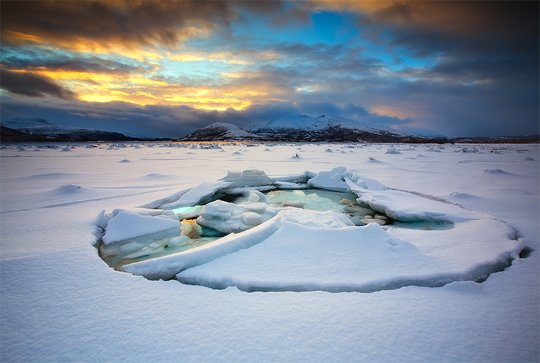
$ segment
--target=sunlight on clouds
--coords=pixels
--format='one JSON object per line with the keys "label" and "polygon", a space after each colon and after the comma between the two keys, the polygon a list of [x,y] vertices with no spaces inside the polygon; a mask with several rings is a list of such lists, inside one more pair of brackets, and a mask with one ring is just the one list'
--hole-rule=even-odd
{"label": "sunlight on clouds", "polygon": [[171,53],[167,54],[167,59],[172,61],[185,62],[207,61],[218,62],[235,65],[251,65],[257,62],[280,59],[281,55],[279,53],[272,51],[264,51],[250,52],[246,51],[234,52],[200,52],[193,52]]}
{"label": "sunlight on clouds", "polygon": [[129,82],[135,85],[160,86],[168,86],[168,83],[162,81],[146,78],[142,76],[134,76],[136,77],[131,77],[129,78]]}
{"label": "sunlight on clouds", "polygon": [[311,3],[316,9],[323,10],[345,11],[349,11],[367,13],[371,14],[382,10],[390,7],[398,3],[394,0],[324,0],[312,0]]}
{"label": "sunlight on clouds", "polygon": [[252,98],[266,96],[267,92],[262,89],[243,87],[211,87],[207,86],[191,87],[186,87],[148,78],[141,74],[96,73],[41,69],[34,70],[13,70],[22,73],[31,73],[50,78],[76,93],[79,100],[89,102],[126,102],[139,105],[187,105],[198,109],[222,111],[231,108],[242,110],[250,106],[253,102]]}
{"label": "sunlight on clouds", "polygon": [[38,36],[30,34],[20,32],[12,31],[8,31],[4,33],[3,34],[3,38],[9,42],[16,43],[25,43],[23,42],[37,43],[42,42],[42,38]]}
{"label": "sunlight on clouds", "polygon": [[[126,102],[138,105],[165,105],[170,106],[185,105],[199,109],[220,111],[232,108],[239,110],[245,109],[255,102],[282,100],[283,89],[276,90],[273,84],[263,79],[257,82],[246,80],[259,77],[259,73],[248,68],[262,62],[278,60],[283,56],[274,50],[205,51],[200,49],[180,51],[177,46],[163,46],[151,39],[142,39],[138,42],[123,41],[113,35],[105,39],[98,40],[74,36],[62,37],[53,36],[46,39],[28,32],[9,31],[4,34],[14,44],[31,44],[40,49],[63,49],[82,56],[119,57],[129,58],[140,63],[140,67],[147,70],[134,73],[128,69],[114,69],[103,72],[76,70],[38,66],[30,68],[11,69],[15,72],[28,73],[48,78],[76,94],[79,100],[89,102]],[[183,26],[180,32],[174,34],[179,40],[178,46],[188,39],[209,37],[212,32],[212,25],[200,23],[195,26]],[[171,82],[164,79],[188,79],[196,74],[208,77],[196,87]],[[171,69],[165,73],[165,65],[170,61],[177,63],[167,67]]]}
{"label": "sunlight on clouds", "polygon": [[310,85],[305,85],[297,87],[295,89],[296,92],[305,93],[312,93],[319,92],[324,90],[324,86],[317,84],[312,84]]}
{"label": "sunlight on clouds", "polygon": [[370,108],[370,112],[381,116],[385,116],[396,117],[402,119],[410,118],[412,115],[407,111],[409,110],[404,110],[401,108],[385,105],[377,105]]}

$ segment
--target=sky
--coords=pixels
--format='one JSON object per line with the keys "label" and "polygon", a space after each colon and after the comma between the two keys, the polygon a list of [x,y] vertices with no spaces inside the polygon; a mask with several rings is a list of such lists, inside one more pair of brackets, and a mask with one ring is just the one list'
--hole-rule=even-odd
{"label": "sky", "polygon": [[539,106],[539,3],[535,1],[426,1],[379,0],[243,1],[91,1],[1,1],[1,5],[0,121],[39,117],[55,124],[122,132],[134,136],[159,137],[180,137],[212,122],[229,122],[246,128],[296,114],[339,116],[412,134],[454,136],[540,135]]}

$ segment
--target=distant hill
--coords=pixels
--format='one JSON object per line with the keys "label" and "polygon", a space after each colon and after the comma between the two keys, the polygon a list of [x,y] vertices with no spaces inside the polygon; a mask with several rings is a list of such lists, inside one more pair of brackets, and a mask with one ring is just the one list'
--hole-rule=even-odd
{"label": "distant hill", "polygon": [[3,121],[0,127],[0,142],[34,142],[47,141],[52,142],[69,141],[73,142],[96,141],[134,141],[140,139],[127,136],[121,133],[115,132],[59,126],[42,119],[16,119],[9,121]]}

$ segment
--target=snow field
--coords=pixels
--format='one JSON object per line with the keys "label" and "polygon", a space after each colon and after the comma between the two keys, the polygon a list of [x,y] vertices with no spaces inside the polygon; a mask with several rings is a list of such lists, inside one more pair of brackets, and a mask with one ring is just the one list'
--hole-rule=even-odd
{"label": "snow field", "polygon": [[[64,147],[47,148],[40,145],[8,146],[0,150],[0,186],[1,200],[0,239],[1,275],[1,361],[181,361],[192,362],[269,361],[534,362],[539,360],[539,225],[539,150],[537,145],[475,145],[477,152],[464,152],[462,145],[394,145],[402,154],[386,154],[389,145],[302,145],[301,161],[289,159],[298,152],[297,145],[221,145],[224,151],[163,144],[125,144],[70,145],[69,152],[62,151]],[[219,180],[230,170],[262,169],[272,178],[331,170],[337,164],[389,187],[455,203],[475,214],[494,216],[502,230],[490,231],[492,225],[476,225],[474,220],[459,222],[469,235],[488,233],[500,236],[505,223],[517,231],[520,243],[533,249],[529,257],[514,259],[511,266],[480,283],[465,281],[434,288],[412,286],[374,293],[282,292],[244,292],[235,288],[220,290],[182,284],[176,281],[152,281],[110,269],[98,256],[94,247],[95,217],[103,210],[136,208],[189,189],[205,181]],[[389,231],[402,241],[412,239],[427,255],[431,239],[409,228]],[[243,153],[241,161],[230,155],[240,148]],[[468,254],[456,256],[455,263],[466,261]],[[484,173],[496,168],[509,174]],[[265,247],[264,242],[242,251]],[[151,173],[169,177],[144,178]],[[82,188],[61,187],[73,184]]]}

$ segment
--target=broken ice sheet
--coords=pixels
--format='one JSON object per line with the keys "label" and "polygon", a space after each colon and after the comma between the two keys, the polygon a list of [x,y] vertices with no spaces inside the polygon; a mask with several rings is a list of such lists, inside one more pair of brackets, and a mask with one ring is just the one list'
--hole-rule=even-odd
{"label": "broken ice sheet", "polygon": [[[137,251],[124,255],[122,270],[151,278],[173,278],[176,274],[181,282],[219,288],[234,286],[247,291],[315,290],[368,292],[412,285],[437,287],[456,280],[483,280],[492,272],[505,268],[518,253],[520,246],[513,239],[515,235],[511,227],[490,217],[466,210],[457,206],[406,192],[388,189],[376,181],[348,172],[344,167],[316,174],[306,173],[305,183],[312,188],[283,190],[262,172],[249,171],[229,174],[223,183],[206,183],[187,192],[193,204],[160,211],[174,214],[182,224],[178,235],[161,242],[153,241]],[[166,208],[178,202],[163,201]],[[324,267],[322,275],[311,270]],[[477,230],[485,230],[484,236],[478,236]],[[329,278],[333,270],[336,278]],[[123,241],[128,246],[134,241]]]}

